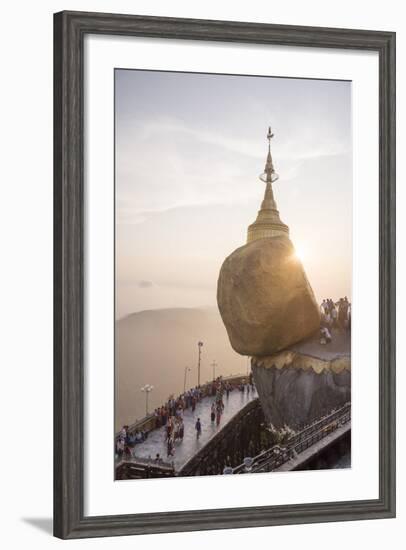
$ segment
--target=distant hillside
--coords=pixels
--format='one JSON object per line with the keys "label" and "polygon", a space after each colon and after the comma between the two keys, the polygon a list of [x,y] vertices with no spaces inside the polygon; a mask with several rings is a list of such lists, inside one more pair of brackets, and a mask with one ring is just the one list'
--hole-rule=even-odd
{"label": "distant hillside", "polygon": [[183,391],[185,365],[192,369],[187,374],[187,388],[197,384],[197,374],[198,340],[203,341],[201,369],[201,382],[208,381],[212,376],[211,363],[215,360],[218,365],[215,373],[224,375],[246,372],[247,359],[235,353],[230,346],[227,334],[217,309],[173,308],[169,309],[144,311],[132,314],[116,322],[116,389],[117,393],[116,414],[116,429],[145,415],[145,395],[139,390],[146,382],[155,386],[149,398],[150,411],[168,399],[171,392],[177,395]]}

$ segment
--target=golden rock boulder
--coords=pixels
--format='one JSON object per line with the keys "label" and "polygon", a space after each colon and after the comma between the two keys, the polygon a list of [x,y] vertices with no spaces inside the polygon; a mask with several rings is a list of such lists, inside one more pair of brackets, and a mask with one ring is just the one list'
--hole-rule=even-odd
{"label": "golden rock boulder", "polygon": [[320,311],[302,265],[295,253],[293,245],[287,236],[277,236],[255,240],[237,249],[225,259],[220,271],[217,290],[217,298],[218,306],[232,346],[237,353],[250,356],[266,356],[277,352],[308,337],[318,330],[320,321]]}

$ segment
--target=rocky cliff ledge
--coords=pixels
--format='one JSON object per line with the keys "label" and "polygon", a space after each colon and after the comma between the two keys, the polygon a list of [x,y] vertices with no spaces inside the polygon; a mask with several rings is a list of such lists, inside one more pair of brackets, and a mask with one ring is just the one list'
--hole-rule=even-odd
{"label": "rocky cliff ledge", "polygon": [[330,344],[320,345],[318,333],[306,340],[275,354],[264,357],[252,357],[251,362],[253,374],[259,396],[267,421],[278,429],[284,426],[296,429],[303,425],[308,424],[323,415],[351,400],[351,339],[350,332],[334,330],[332,335],[333,339]]}

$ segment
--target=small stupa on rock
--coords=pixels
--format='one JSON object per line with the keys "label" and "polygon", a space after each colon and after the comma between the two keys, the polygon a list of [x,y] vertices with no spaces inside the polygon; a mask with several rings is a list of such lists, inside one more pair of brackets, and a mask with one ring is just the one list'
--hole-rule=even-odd
{"label": "small stupa on rock", "polygon": [[271,152],[271,140],[274,136],[269,126],[267,137],[268,141],[268,153],[264,173],[259,176],[260,180],[266,183],[264,198],[256,219],[248,228],[247,243],[260,239],[270,237],[281,236],[279,235],[289,236],[289,227],[281,221],[274,196],[273,191],[272,184],[277,181],[279,177],[274,168]]}

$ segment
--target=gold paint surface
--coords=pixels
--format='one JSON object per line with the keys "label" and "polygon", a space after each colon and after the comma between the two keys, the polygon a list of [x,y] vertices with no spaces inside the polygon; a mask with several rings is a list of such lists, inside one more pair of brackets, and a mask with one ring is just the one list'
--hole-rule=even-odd
{"label": "gold paint surface", "polygon": [[319,374],[325,370],[330,370],[336,374],[346,370],[351,371],[351,360],[349,355],[339,355],[328,360],[319,358],[288,350],[286,350],[275,354],[264,357],[252,357],[252,364],[257,367],[268,368],[274,367],[280,369],[291,367],[304,370],[304,371],[312,369],[318,374]]}

